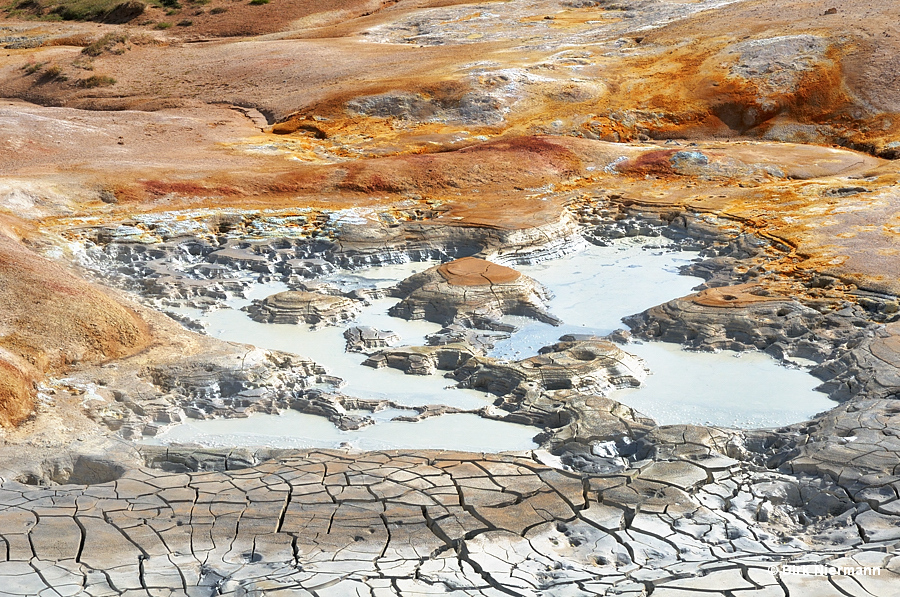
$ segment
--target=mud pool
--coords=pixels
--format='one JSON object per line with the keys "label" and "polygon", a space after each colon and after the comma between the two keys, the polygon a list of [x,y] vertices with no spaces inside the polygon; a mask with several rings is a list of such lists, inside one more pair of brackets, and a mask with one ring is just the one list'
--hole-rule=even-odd
{"label": "mud pool", "polygon": [[[786,368],[767,355],[755,353],[693,353],[671,344],[633,342],[625,349],[644,358],[652,371],[643,388],[617,391],[611,397],[655,419],[660,424],[691,423],[747,428],[776,427],[806,419],[834,405],[824,394],[813,390],[820,382],[799,368]],[[515,268],[542,283],[554,296],[547,308],[566,323],[557,327],[518,317],[506,318],[520,328],[511,338],[497,342],[492,357],[523,359],[568,333],[605,335],[624,326],[620,318],[691,292],[702,279],[679,275],[678,268],[697,256],[642,241],[624,240],[606,248],[590,245],[567,257]],[[441,448],[491,452],[534,448],[536,428],[485,419],[473,414],[448,414],[416,422],[391,421],[392,416],[414,413],[395,409],[372,414],[375,424],[359,431],[340,431],[324,418],[292,412],[275,415],[257,415],[242,419],[193,421],[172,428],[149,441],[153,443],[197,443],[227,446],[266,446],[290,448],[351,446],[360,449]],[[475,410],[490,405],[496,397],[477,391],[452,388],[453,381],[439,375],[417,376],[390,369],[373,369],[362,365],[364,354],[345,352],[344,325],[311,330],[306,325],[256,323],[239,309],[255,298],[261,298],[288,288],[280,282],[255,283],[245,297],[231,297],[227,308],[204,312],[185,308],[178,312],[200,320],[209,334],[222,339],[291,352],[313,359],[346,382],[339,390],[348,396],[388,400],[407,407],[441,404],[465,410]],[[400,345],[424,345],[426,335],[437,331],[441,326],[426,321],[408,321],[386,315],[397,299],[373,299],[352,324],[396,332],[401,338]],[[346,290],[389,286],[434,264],[430,263],[405,263],[323,276],[320,280]]]}
{"label": "mud pool", "polygon": [[[231,308],[204,312],[183,308],[178,312],[201,320],[209,334],[223,340],[253,344],[263,348],[281,350],[305,356],[326,368],[330,374],[341,378],[345,384],[339,389],[343,393],[355,397],[390,401],[407,406],[444,404],[463,409],[478,409],[490,404],[494,398],[484,392],[451,388],[455,383],[439,375],[427,376],[407,375],[395,369],[374,369],[360,364],[367,358],[364,354],[345,351],[346,342],[342,332],[352,325],[369,326],[394,332],[401,337],[400,345],[425,345],[425,335],[441,330],[440,325],[424,321],[410,321],[389,316],[386,311],[398,300],[391,298],[373,300],[349,326],[328,326],[315,330],[306,325],[258,323],[239,309],[252,301],[288,289],[283,283],[256,284],[245,298],[233,298],[227,302]],[[347,290],[390,286],[414,273],[430,267],[435,263],[408,263],[371,268],[357,272],[328,276],[321,279]]]}
{"label": "mud pool", "polygon": [[[698,424],[745,428],[772,428],[805,420],[836,405],[825,394],[814,390],[821,382],[798,367],[786,367],[764,353],[737,353],[729,351],[710,353],[686,351],[674,344],[651,342],[633,342],[622,348],[648,362],[651,373],[641,388],[616,391],[611,397],[655,419],[658,424]],[[567,323],[557,327],[520,318],[509,318],[521,329],[508,340],[497,344],[491,356],[513,359],[525,358],[565,334],[586,334],[605,335],[624,327],[621,318],[692,292],[692,288],[703,282],[700,278],[678,275],[678,269],[696,256],[691,253],[676,253],[641,242],[623,241],[611,247],[591,246],[580,252],[551,262],[519,266],[518,270],[542,283],[555,296],[548,304],[549,311]]]}

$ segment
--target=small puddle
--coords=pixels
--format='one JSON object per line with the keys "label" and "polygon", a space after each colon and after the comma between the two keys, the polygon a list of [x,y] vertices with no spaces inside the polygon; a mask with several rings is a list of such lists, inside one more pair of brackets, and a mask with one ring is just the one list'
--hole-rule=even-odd
{"label": "small puddle", "polygon": [[[615,391],[612,397],[655,419],[660,424],[693,423],[745,428],[775,427],[800,421],[835,405],[823,394],[813,390],[820,382],[802,370],[786,368],[764,353],[694,353],[671,344],[634,342],[625,349],[646,359],[652,373],[641,389]],[[620,318],[687,294],[703,280],[678,274],[678,268],[696,257],[696,253],[678,252],[632,239],[606,247],[589,245],[574,255],[516,269],[542,283],[554,296],[547,307],[566,323],[556,327],[519,317],[506,318],[521,330],[497,344],[491,356],[513,359],[526,358],[567,333],[605,335],[624,326]],[[374,412],[375,424],[358,431],[342,432],[324,418],[290,411],[279,415],[256,415],[240,419],[193,421],[169,429],[146,443],[199,443],[212,446],[333,447],[344,444],[360,449],[425,448],[483,451],[523,450],[536,447],[531,438],[539,431],[535,428],[485,419],[471,414],[448,414],[413,423],[389,420],[407,410]],[[311,330],[306,325],[257,323],[238,309],[256,299],[287,289],[283,283],[254,284],[246,298],[231,298],[227,308],[208,312],[184,308],[178,312],[202,321],[210,336],[295,353],[312,359],[346,382],[340,391],[346,395],[371,399],[386,399],[405,406],[442,404],[463,409],[477,409],[492,403],[495,397],[478,391],[451,388],[453,381],[440,375],[414,376],[392,369],[374,369],[360,365],[366,355],[345,352],[344,325]],[[374,299],[352,324],[393,331],[402,338],[401,345],[424,345],[426,335],[438,331],[441,326],[425,321],[409,321],[388,316],[387,311],[398,299]],[[390,286],[434,263],[408,263],[326,275],[319,279],[347,290]]]}

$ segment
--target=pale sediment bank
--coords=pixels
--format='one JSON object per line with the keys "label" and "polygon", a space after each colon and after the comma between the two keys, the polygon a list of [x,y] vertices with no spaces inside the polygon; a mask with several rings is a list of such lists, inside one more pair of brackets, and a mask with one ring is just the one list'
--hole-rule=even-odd
{"label": "pale sediment bank", "polygon": [[[282,449],[343,448],[358,450],[386,450],[405,449],[483,452],[524,451],[539,447],[533,440],[536,430],[531,427],[487,419],[471,414],[447,414],[415,422],[384,420],[375,413],[376,424],[354,431],[341,431],[325,418],[291,411],[287,411],[277,415],[260,414],[240,419],[218,419],[191,422],[174,427],[152,440],[146,441],[148,445],[192,444],[216,448],[254,448],[265,447]],[[389,416],[402,416],[403,411],[392,410]]]}

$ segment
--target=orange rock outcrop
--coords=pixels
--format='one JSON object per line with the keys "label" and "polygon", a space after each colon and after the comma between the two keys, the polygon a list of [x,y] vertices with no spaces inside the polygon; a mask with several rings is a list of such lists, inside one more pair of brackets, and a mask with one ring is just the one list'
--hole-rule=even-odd
{"label": "orange rock outcrop", "polygon": [[33,412],[35,391],[34,385],[35,381],[32,369],[18,361],[13,355],[0,349],[0,427],[13,427],[25,421]]}

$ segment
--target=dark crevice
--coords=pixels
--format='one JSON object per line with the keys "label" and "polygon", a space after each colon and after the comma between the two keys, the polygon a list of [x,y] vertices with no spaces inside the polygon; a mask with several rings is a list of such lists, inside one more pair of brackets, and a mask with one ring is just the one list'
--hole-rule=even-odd
{"label": "dark crevice", "polygon": [[82,556],[86,541],[86,530],[77,516],[73,516],[73,520],[78,527],[80,532],[79,544],[75,558],[75,562],[80,564]]}
{"label": "dark crevice", "polygon": [[286,516],[288,510],[292,500],[293,490],[293,485],[288,483],[288,488],[287,495],[285,499],[284,503],[280,512],[275,532],[279,534],[282,530]]}

